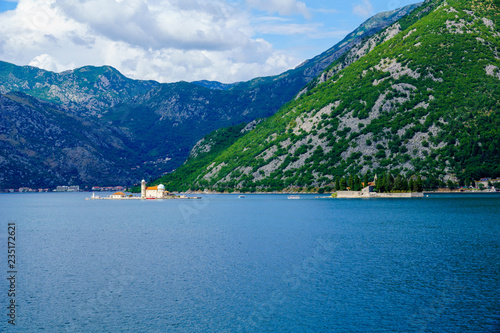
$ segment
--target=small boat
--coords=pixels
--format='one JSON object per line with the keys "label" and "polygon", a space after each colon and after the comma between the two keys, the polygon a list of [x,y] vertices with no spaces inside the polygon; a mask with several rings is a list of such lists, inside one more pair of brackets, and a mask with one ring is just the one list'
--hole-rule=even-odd
{"label": "small boat", "polygon": [[245,198],[245,195],[239,195],[238,199],[239,198]]}
{"label": "small boat", "polygon": [[300,196],[298,195],[292,195],[288,196],[288,199],[300,199]]}

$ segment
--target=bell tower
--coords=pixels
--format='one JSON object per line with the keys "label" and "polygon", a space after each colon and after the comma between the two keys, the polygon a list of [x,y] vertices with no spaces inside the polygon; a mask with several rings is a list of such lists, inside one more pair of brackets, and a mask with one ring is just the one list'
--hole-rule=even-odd
{"label": "bell tower", "polygon": [[146,183],[144,179],[141,182],[141,198],[144,199],[146,198]]}

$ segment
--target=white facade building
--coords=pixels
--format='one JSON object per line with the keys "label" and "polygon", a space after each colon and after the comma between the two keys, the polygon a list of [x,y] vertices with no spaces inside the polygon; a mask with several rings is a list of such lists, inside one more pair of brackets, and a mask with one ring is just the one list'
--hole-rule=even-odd
{"label": "white facade building", "polygon": [[165,198],[171,194],[169,192],[165,190],[165,186],[162,184],[156,186],[150,187],[146,187],[146,183],[145,180],[142,180],[141,185],[141,198],[146,199],[161,199]]}

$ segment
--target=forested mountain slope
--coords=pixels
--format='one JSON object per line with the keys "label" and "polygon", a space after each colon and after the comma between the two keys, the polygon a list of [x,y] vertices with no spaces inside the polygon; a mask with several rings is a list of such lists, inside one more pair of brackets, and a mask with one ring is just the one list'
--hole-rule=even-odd
{"label": "forested mountain slope", "polygon": [[373,176],[388,171],[409,176],[420,174],[425,178],[464,182],[484,176],[500,176],[500,60],[499,1],[445,1],[428,1],[414,12],[350,51],[334,63],[295,100],[287,104],[276,114],[260,124],[214,158],[193,172],[182,167],[175,173],[160,180],[172,189],[202,189],[279,190],[297,187],[326,187],[332,185],[336,177],[344,177],[348,174]]}

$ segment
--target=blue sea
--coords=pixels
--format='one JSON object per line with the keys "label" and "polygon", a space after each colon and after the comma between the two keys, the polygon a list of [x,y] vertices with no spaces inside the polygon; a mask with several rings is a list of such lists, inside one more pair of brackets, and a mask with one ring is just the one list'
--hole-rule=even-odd
{"label": "blue sea", "polygon": [[[84,200],[90,193],[25,193],[19,194],[0,194],[0,284],[0,332],[499,332],[500,325],[500,194],[445,194],[409,199],[320,199],[315,195],[301,195],[301,200],[288,200],[286,195],[205,195],[199,200]],[[15,297],[9,297],[10,284],[7,263],[8,223],[15,224]],[[15,300],[15,326],[8,323],[11,299]]]}

